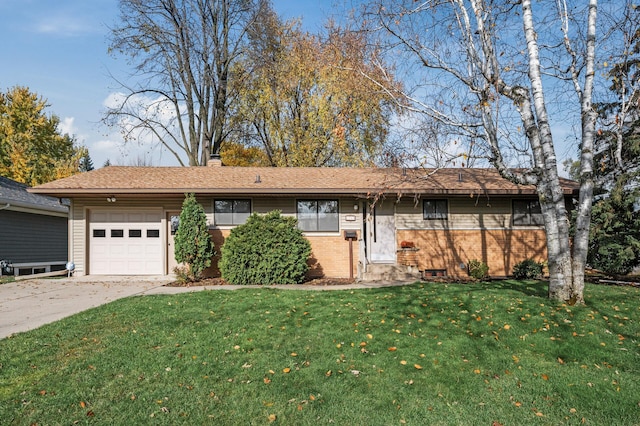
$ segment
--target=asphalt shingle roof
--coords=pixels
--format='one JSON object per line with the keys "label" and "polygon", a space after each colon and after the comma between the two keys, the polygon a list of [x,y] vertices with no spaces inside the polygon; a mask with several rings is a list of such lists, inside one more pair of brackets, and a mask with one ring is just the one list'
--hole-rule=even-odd
{"label": "asphalt shingle roof", "polygon": [[[182,194],[190,191],[199,194],[263,194],[267,195],[290,194],[326,194],[363,195],[379,193],[427,194],[467,195],[472,194],[535,194],[535,187],[517,185],[502,178],[495,169],[448,168],[435,170],[388,168],[284,168],[262,167],[134,167],[110,166],[40,185],[31,189],[33,193],[61,196],[89,196],[93,194]],[[565,194],[572,194],[578,189],[575,182],[563,179],[562,183]]]}
{"label": "asphalt shingle roof", "polygon": [[59,212],[68,212],[68,207],[60,203],[58,198],[44,196],[27,192],[28,186],[5,177],[0,176],[0,207],[7,204],[27,208],[31,208],[48,211]]}

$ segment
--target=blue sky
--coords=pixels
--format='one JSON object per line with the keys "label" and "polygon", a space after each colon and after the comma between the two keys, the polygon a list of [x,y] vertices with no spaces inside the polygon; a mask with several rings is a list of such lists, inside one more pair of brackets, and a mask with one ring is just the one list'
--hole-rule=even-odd
{"label": "blue sky", "polygon": [[[119,133],[102,125],[100,120],[104,111],[104,102],[115,89],[116,84],[109,75],[126,76],[128,69],[123,57],[114,58],[107,54],[109,27],[118,19],[118,0],[0,0],[0,89],[3,93],[13,86],[25,86],[47,100],[50,106],[47,111],[58,116],[61,121],[61,130],[76,136],[78,143],[88,147],[95,167],[101,167],[108,158],[114,164],[128,165],[140,155],[150,156],[153,165],[178,165],[174,158],[164,152],[144,150],[137,151],[135,147],[123,149]],[[332,10],[332,0],[273,0],[274,7],[284,18],[301,17],[304,27],[315,33]]]}

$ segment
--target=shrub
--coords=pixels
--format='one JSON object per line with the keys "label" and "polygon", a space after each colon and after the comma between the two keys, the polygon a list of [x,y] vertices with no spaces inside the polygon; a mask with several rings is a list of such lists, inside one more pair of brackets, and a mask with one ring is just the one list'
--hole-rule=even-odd
{"label": "shrub", "polygon": [[489,276],[488,272],[489,268],[487,264],[478,260],[474,259],[469,261],[468,269],[469,275],[473,278],[478,280],[482,280],[488,278]]}
{"label": "shrub", "polygon": [[189,280],[196,281],[202,278],[202,272],[211,265],[211,259],[215,252],[206,221],[206,215],[204,209],[197,201],[194,194],[186,194],[180,215],[180,223],[175,235],[175,258],[180,263],[185,263],[188,268],[186,275]]}
{"label": "shrub", "polygon": [[513,274],[514,278],[519,279],[538,279],[542,278],[543,274],[544,267],[544,263],[538,262],[532,259],[527,259],[516,264],[513,269]]}
{"label": "shrub", "polygon": [[294,284],[301,283],[308,268],[307,261],[311,253],[311,246],[297,227],[297,222],[295,218],[282,216],[279,211],[274,211],[264,215],[252,214],[245,224],[232,229],[222,248],[222,255],[219,266],[223,278],[227,281],[234,284]]}

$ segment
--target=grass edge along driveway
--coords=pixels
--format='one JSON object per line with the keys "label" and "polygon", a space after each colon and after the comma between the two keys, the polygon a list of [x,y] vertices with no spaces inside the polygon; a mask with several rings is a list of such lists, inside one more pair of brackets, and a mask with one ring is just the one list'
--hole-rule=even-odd
{"label": "grass edge along driveway", "polygon": [[585,306],[570,306],[546,300],[546,284],[540,282],[498,281],[489,283],[465,284],[419,283],[404,287],[324,292],[275,290],[267,288],[137,297],[120,300],[0,342],[0,416],[5,424],[139,423],[190,424],[217,423],[226,424],[429,424],[433,425],[598,424],[634,425],[640,420],[640,289],[587,285]]}

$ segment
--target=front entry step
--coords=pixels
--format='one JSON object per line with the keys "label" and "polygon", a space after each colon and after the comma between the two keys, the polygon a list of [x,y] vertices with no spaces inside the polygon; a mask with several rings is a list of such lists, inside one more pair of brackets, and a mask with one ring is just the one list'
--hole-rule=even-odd
{"label": "front entry step", "polygon": [[368,264],[365,271],[362,275],[362,281],[419,281],[421,278],[421,274],[417,267],[411,266],[392,264]]}

